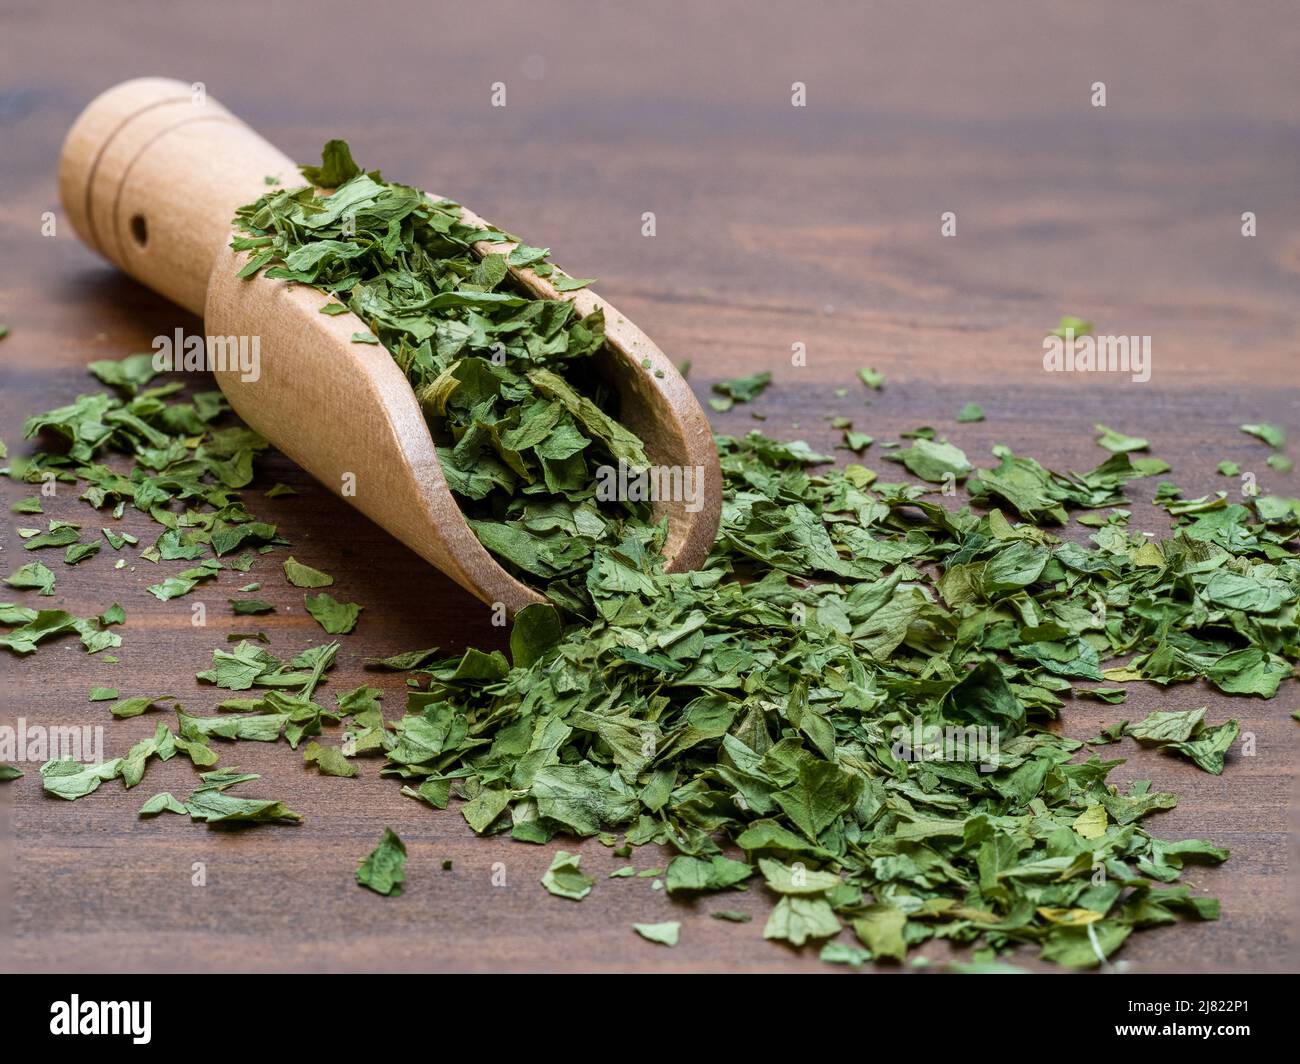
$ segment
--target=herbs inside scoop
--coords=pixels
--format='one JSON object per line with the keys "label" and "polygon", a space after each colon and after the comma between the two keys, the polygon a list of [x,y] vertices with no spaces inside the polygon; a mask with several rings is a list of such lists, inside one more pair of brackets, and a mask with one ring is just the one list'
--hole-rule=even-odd
{"label": "herbs inside scoop", "polygon": [[567,292],[586,282],[568,277],[547,261],[548,250],[519,243],[503,230],[466,223],[457,204],[360,170],[342,140],[326,144],[321,167],[302,167],[309,186],[274,190],[237,212],[235,223],[243,233],[231,246],[251,253],[241,277],[265,270],[267,277],[308,284],[335,297],[322,313],[354,312],[371,330],[353,339],[383,344],[406,374],[431,426],[444,475],[478,540],[511,572],[545,591],[554,602],[582,611],[589,602],[584,579],[598,547],[618,545],[628,521],[643,527],[651,521],[648,505],[634,502],[601,502],[596,498],[596,470],[603,465],[647,466],[643,442],[618,420],[617,397],[592,359],[604,346],[604,319],[599,310],[583,318],[569,301],[532,298],[510,272],[526,267]]}

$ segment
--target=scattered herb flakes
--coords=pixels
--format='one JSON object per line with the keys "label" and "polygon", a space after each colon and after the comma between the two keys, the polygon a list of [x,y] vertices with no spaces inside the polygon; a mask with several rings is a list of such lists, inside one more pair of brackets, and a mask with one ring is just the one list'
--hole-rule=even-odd
{"label": "scattered herb flakes", "polygon": [[1260,423],[1258,424],[1244,424],[1240,426],[1240,431],[1260,439],[1274,449],[1281,449],[1285,443],[1285,433],[1281,426],[1270,423]]}
{"label": "scattered herb flakes", "polygon": [[56,585],[56,578],[53,572],[40,562],[31,562],[20,567],[7,577],[4,582],[9,586],[19,589],[38,590],[41,596],[53,596]]}
{"label": "scattered herb flakes", "polygon": [[874,438],[866,434],[849,430],[844,432],[843,441],[846,448],[855,453],[860,454],[874,442]]}
{"label": "scattered herb flakes", "polygon": [[351,633],[356,626],[362,607],[355,603],[341,603],[325,592],[315,595],[305,595],[304,600],[307,611],[320,625],[326,633],[334,635]]}
{"label": "scattered herb flakes", "polygon": [[85,765],[72,760],[50,760],[41,767],[42,784],[45,792],[67,800],[76,800],[95,792],[103,782],[117,778],[121,773],[123,758],[116,758],[110,761],[92,765]]}
{"label": "scattered herb flakes", "polygon": [[407,856],[407,851],[404,843],[391,828],[386,828],[378,845],[360,864],[356,873],[356,880],[358,884],[384,896],[401,896],[402,885],[406,878],[404,869]]}
{"label": "scattered herb flakes", "polygon": [[635,932],[644,939],[653,943],[669,947],[674,947],[679,943],[681,925],[679,921],[670,921],[661,923],[650,924],[636,923],[632,925]]}
{"label": "scattered herb flakes", "polygon": [[[521,616],[511,650],[440,659],[433,649],[381,659],[380,666],[408,671],[408,714],[388,731],[368,688],[339,697],[337,715],[310,700],[337,653],[337,642],[282,661],[245,640],[198,677],[230,691],[269,688],[262,698],[232,699],[218,718],[188,717],[101,766],[52,761],[41,769],[45,789],[75,799],[115,777],[137,783],[149,758],[183,752],[203,768],[215,763],[208,738],[302,738],[357,709],[348,733],[387,755],[386,771],[417,783],[402,789],[442,809],[455,797],[472,828],[538,843],[557,835],[626,834],[620,857],[645,843],[672,844],[668,891],[715,889],[739,869],[719,851],[729,840],[757,864],[776,903],[764,935],[802,945],[851,926],[866,950],[827,944],[828,963],[897,958],[933,936],[976,946],[980,965],[1022,942],[1065,966],[1095,966],[1135,930],[1183,917],[1215,919],[1218,904],[1174,884],[1188,861],[1225,861],[1228,852],[1202,840],[1157,840],[1139,822],[1177,799],[1140,781],[1123,794],[1105,782],[1113,762],[1073,757],[1085,744],[1042,729],[1076,680],[1149,680],[1166,686],[1206,679],[1225,692],[1271,698],[1293,667],[1299,504],[1267,495],[1233,504],[1224,493],[1189,500],[1171,483],[1156,490],[1176,533],[1158,542],[1127,531],[1126,482],[1169,471],[1159,459],[1132,457],[1135,439],[1098,427],[1113,456],[1088,473],[1059,473],[999,446],[992,469],[973,469],[963,452],[919,428],[891,456],[931,483],[962,479],[986,515],[934,506],[920,487],[882,483],[861,466],[811,473],[826,457],[758,434],[717,438],[725,479],[723,527],[711,560],[697,573],[664,574],[656,531],[634,510],[611,513],[589,497],[591,463],[644,454],[580,369],[603,341],[603,323],[525,296],[507,283],[508,267],[547,269],[544,249],[483,250],[506,235],[464,227],[457,207],[362,173],[336,144],[310,180],[339,190],[327,200],[308,190],[278,190],[240,213],[257,269],[338,293],[404,367],[438,437],[442,464],[479,537],[508,564],[535,577],[567,611]],[[28,421],[28,436],[47,430],[68,440],[67,455],[37,455],[21,478],[87,482],[86,501],[120,515],[128,505],[153,516],[188,507],[140,556],[201,562],[195,583],[220,569],[215,556],[284,542],[237,501],[263,443],[245,428],[211,429],[224,407],[219,395],[169,403],[143,356],[95,368],[119,396],[95,395]],[[1194,713],[1103,728],[1106,743],[1126,731],[1218,773],[1239,729],[1235,719],[1210,728]],[[1002,750],[991,772],[898,749],[897,734],[919,724],[996,726]],[[120,643],[105,619],[4,605],[2,646],[26,654],[43,638],[76,631],[89,651]],[[183,809],[205,822],[301,819],[281,803],[226,794],[250,774],[209,772]],[[594,882],[561,850],[543,882],[552,893],[582,898]],[[1085,543],[1061,543],[1040,527],[1109,508]],[[392,249],[436,246],[449,257],[394,270]],[[76,527],[52,521],[27,544],[73,546]],[[372,231],[343,241],[339,221],[350,202]],[[114,450],[136,459],[130,476],[112,472],[99,459]],[[1278,426],[1242,426],[1275,448],[1284,442]],[[1116,689],[1078,687],[1078,695],[1117,701]],[[1094,863],[1107,867],[1107,884],[1092,886]],[[247,550],[229,566],[246,572],[254,558]],[[508,348],[505,367],[489,359],[499,342]],[[1088,323],[1062,319],[1079,336]]]}
{"label": "scattered herb flakes", "polygon": [[800,947],[810,940],[828,938],[840,933],[841,924],[829,902],[823,898],[798,895],[788,895],[780,898],[769,918],[763,932],[764,939],[788,941],[793,946]]}
{"label": "scattered herb flakes", "polygon": [[170,813],[184,815],[188,813],[186,805],[176,798],[169,792],[161,792],[148,799],[141,807],[138,813],[139,819],[148,819],[159,815],[165,812]]}
{"label": "scattered herb flakes", "polygon": [[11,512],[16,514],[35,515],[44,515],[41,500],[39,496],[31,496],[14,503],[11,507]]}
{"label": "scattered herb flakes", "polygon": [[101,532],[110,545],[115,550],[119,550],[126,545],[138,545],[139,541],[137,537],[129,533],[119,532],[109,528],[102,528]]}
{"label": "scattered herb flakes", "polygon": [[290,486],[280,482],[278,482],[265,492],[266,499],[300,494],[297,490]]}
{"label": "scattered herb flakes", "polygon": [[120,693],[116,688],[94,687],[89,691],[88,702],[112,701],[118,699]]}
{"label": "scattered herb flakes", "polygon": [[23,777],[24,773],[17,767],[8,763],[0,762],[0,782],[7,782],[16,780]]}
{"label": "scattered herb flakes", "polygon": [[932,483],[961,482],[971,473],[972,467],[965,453],[959,448],[949,443],[919,438],[909,447],[886,455],[887,460],[901,462],[914,476]]}
{"label": "scattered herb flakes", "polygon": [[300,588],[319,588],[333,585],[334,579],[331,575],[298,562],[294,557],[290,556],[283,563],[283,569],[286,577],[293,586]]}
{"label": "scattered herb flakes", "polygon": [[243,616],[265,614],[274,612],[276,608],[274,604],[258,599],[227,599],[234,614]]}
{"label": "scattered herb flakes", "polygon": [[1207,726],[1204,721],[1205,707],[1190,711],[1154,712],[1142,721],[1128,726],[1127,733],[1141,741],[1158,745],[1163,749],[1186,756],[1205,771],[1217,775],[1224,771],[1225,756],[1239,734],[1239,723],[1233,718],[1218,726]]}
{"label": "scattered herb flakes", "polygon": [[1102,448],[1115,454],[1146,450],[1149,448],[1149,441],[1143,438],[1125,435],[1098,422],[1093,429],[1100,434],[1096,442]]}
{"label": "scattered herb flakes", "polygon": [[79,526],[59,521],[51,520],[46,531],[27,539],[24,545],[24,549],[29,550],[63,547],[77,543],[80,538]]}
{"label": "scattered herb flakes", "polygon": [[714,919],[736,923],[748,923],[752,921],[752,917],[750,914],[736,910],[715,910],[709,914]]}
{"label": "scattered herb flakes", "polygon": [[1063,315],[1060,319],[1058,326],[1050,331],[1050,335],[1065,339],[1090,335],[1094,329],[1092,323],[1074,315]]}
{"label": "scattered herb flakes", "polygon": [[[1296,535],[1297,514],[1278,507],[1276,526],[1261,523],[1248,506],[1174,518],[1187,532],[1157,543],[1124,527],[1122,486],[1150,469],[1119,453],[1088,474],[1058,474],[1001,447],[993,470],[972,470],[981,497],[1010,499],[1045,523],[1064,523],[1073,509],[1110,507],[1112,515],[1085,544],[1058,541],[1034,524],[934,506],[917,489],[876,483],[861,466],[807,473],[827,460],[806,447],[751,435],[718,438],[725,480],[723,530],[711,561],[694,574],[665,574],[651,536],[630,536],[619,551],[600,552],[588,580],[595,613],[517,640],[513,662],[477,651],[441,660],[419,651],[392,664],[416,670],[386,771],[423,780],[435,805],[453,799],[449,776],[466,795],[494,793],[493,817],[475,819],[486,834],[509,815],[517,838],[627,834],[629,844],[662,843],[677,848],[665,878],[672,890],[706,884],[728,840],[759,866],[777,901],[766,934],[795,944],[829,938],[848,923],[874,958],[897,959],[934,935],[999,951],[1028,941],[1064,964],[1096,965],[1099,949],[1080,952],[1062,913],[1094,913],[1101,956],[1115,951],[1140,918],[1128,868],[1170,883],[1187,860],[1222,860],[1224,852],[1195,840],[1164,842],[1141,829],[1142,820],[1177,799],[1139,787],[1121,795],[1105,782],[1113,762],[1073,759],[1087,744],[1040,729],[1076,682],[1081,696],[1120,701],[1122,687],[1091,686],[1104,677],[1184,683],[1200,679],[1268,695],[1287,659],[1251,641],[1263,633],[1281,651],[1300,570],[1284,548]],[[993,770],[914,757],[897,746],[898,733],[926,723],[998,727],[1001,747]],[[1093,891],[1093,857],[1111,869],[1112,890]],[[1187,733],[1209,761],[1225,737]],[[1048,838],[1076,839],[1064,854]],[[933,443],[920,429],[908,438]]]}
{"label": "scattered herb flakes", "polygon": [[145,589],[161,601],[168,601],[189,594],[199,583],[215,578],[219,570],[219,563],[209,559],[210,564],[204,564],[181,572],[165,579],[158,584],[150,585]]}
{"label": "scattered herb flakes", "polygon": [[723,412],[729,410],[737,403],[749,403],[756,399],[772,382],[772,373],[763,371],[747,376],[713,383],[711,390],[720,398],[711,398],[709,402],[714,411]]}
{"label": "scattered herb flakes", "polygon": [[1128,720],[1122,720],[1114,724],[1103,726],[1100,730],[1098,736],[1087,740],[1090,745],[1103,745],[1120,741],[1129,724]]}
{"label": "scattered herb flakes", "polygon": [[1225,460],[1220,462],[1216,468],[1218,473],[1222,475],[1233,477],[1240,475],[1241,471],[1240,466],[1235,462],[1229,460]]}
{"label": "scattered herb flakes", "polygon": [[203,782],[185,801],[186,810],[194,821],[212,824],[245,823],[300,823],[303,817],[290,809],[281,801],[228,795],[228,788],[260,778],[257,774],[244,774],[236,768],[203,773],[199,776]]}
{"label": "scattered herb flakes", "polygon": [[967,423],[980,422],[985,420],[985,413],[981,405],[973,402],[965,403],[955,416],[955,420],[960,423]]}
{"label": "scattered herb flakes", "polygon": [[175,696],[167,695],[158,696],[141,696],[122,699],[114,703],[110,708],[111,715],[117,719],[125,719],[137,717],[154,707],[163,708],[163,703],[171,703],[175,705],[178,701]]}
{"label": "scattered herb flakes", "polygon": [[857,971],[872,959],[868,951],[847,943],[827,942],[822,948],[819,955],[820,960],[826,963],[847,965]]}
{"label": "scattered herb flakes", "polygon": [[349,762],[341,749],[333,746],[324,746],[313,740],[304,748],[304,762],[314,763],[321,775],[345,778],[354,778],[358,771],[356,765]]}
{"label": "scattered herb flakes", "polygon": [[150,353],[136,353],[117,360],[97,360],[88,364],[87,369],[101,381],[130,395],[135,396],[158,374],[154,366],[154,356]]}
{"label": "scattered herb flakes", "polygon": [[635,866],[629,865],[611,871],[607,877],[611,879],[618,878],[627,878],[635,876],[636,872]]}
{"label": "scattered herb flakes", "polygon": [[412,651],[400,653],[386,658],[375,659],[375,658],[366,659],[366,667],[380,670],[403,671],[409,671],[420,668],[435,659],[441,651],[436,647],[424,650]]}
{"label": "scattered herb flakes", "polygon": [[75,565],[99,553],[102,544],[97,541],[70,545],[65,552],[64,560],[67,565]]}
{"label": "scattered herb flakes", "polygon": [[580,871],[581,856],[560,850],[555,855],[549,868],[542,878],[541,883],[550,894],[579,902],[590,893],[595,879]]}
{"label": "scattered herb flakes", "polygon": [[33,610],[8,604],[0,604],[0,625],[13,625],[12,631],[0,636],[0,647],[21,655],[35,652],[40,641],[72,633],[78,634],[84,649],[91,654],[121,645],[121,636],[106,629],[99,618],[80,618],[64,610]]}
{"label": "scattered herb flakes", "polygon": [[707,859],[684,855],[673,858],[668,867],[666,877],[666,888],[668,893],[683,892],[709,892],[723,890],[741,883],[753,874],[753,868],[747,863],[718,855]]}
{"label": "scattered herb flakes", "polygon": [[858,369],[857,374],[860,380],[869,388],[876,391],[881,391],[885,379],[884,376],[873,369],[868,367]]}
{"label": "scattered herb flakes", "polygon": [[1289,457],[1279,454],[1270,454],[1266,460],[1266,464],[1277,472],[1284,474],[1289,473],[1293,467],[1293,462]]}

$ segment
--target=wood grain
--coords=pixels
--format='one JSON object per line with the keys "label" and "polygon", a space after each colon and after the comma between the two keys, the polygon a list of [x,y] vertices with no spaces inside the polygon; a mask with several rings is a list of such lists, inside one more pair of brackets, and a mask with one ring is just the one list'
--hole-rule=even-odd
{"label": "wood grain", "polygon": [[[1059,469],[1094,466],[1093,421],[1149,437],[1189,494],[1234,486],[1212,470],[1231,458],[1279,494],[1300,494],[1300,483],[1264,467],[1265,448],[1236,431],[1241,422],[1275,420],[1297,434],[1300,238],[1294,189],[1300,176],[1300,28],[1289,5],[839,5],[660,4],[644,9],[558,5],[379,5],[362,33],[352,4],[121,5],[15,3],[1,14],[0,317],[13,331],[0,345],[0,435],[17,453],[23,418],[95,387],[85,363],[148,348],[152,337],[199,324],[95,259],[60,218],[56,237],[41,236],[42,212],[58,210],[54,168],[67,126],[92,95],[123,78],[155,73],[198,81],[291,156],[309,161],[328,136],[347,137],[360,163],[463,201],[590,277],[676,361],[691,358],[697,395],[713,380],[771,368],[778,382],[757,405],[765,432],[834,445],[825,414],[843,414],[880,440],[921,424],[935,425],[981,463],[999,441]],[[303,826],[216,832],[173,818],[138,822],[136,808],[157,789],[187,793],[193,774],[184,764],[155,765],[133,793],[114,783],[76,804],[44,798],[33,776],[0,788],[0,967],[16,970],[353,970],[822,971],[817,958],[762,942],[763,889],[688,905],[669,901],[642,879],[604,881],[580,905],[547,896],[537,882],[553,850],[473,837],[461,817],[416,806],[368,762],[356,781],[319,778],[283,745],[241,744],[222,759],[263,774],[254,792],[284,799],[307,816]],[[1183,800],[1148,823],[1162,837],[1203,836],[1234,851],[1223,867],[1191,870],[1187,881],[1224,899],[1222,920],[1133,936],[1120,955],[1133,971],[1295,969],[1295,682],[1272,701],[1225,699],[1204,688],[1137,689],[1124,707],[1069,704],[1059,727],[1081,738],[1121,716],[1207,703],[1211,720],[1236,715],[1257,744],[1217,778],[1123,740],[1115,780],[1148,779]],[[504,645],[487,609],[279,456],[267,460],[248,505],[282,527],[298,559],[336,574],[335,595],[367,607],[325,692],[367,681],[384,688],[389,715],[401,713],[401,678],[362,670],[365,656],[427,646]],[[107,551],[72,570],[57,563],[60,606],[88,613],[120,600],[129,614],[118,666],[105,665],[61,641],[28,659],[0,658],[0,723],[103,724],[110,757],[152,729],[154,717],[116,723],[85,698],[92,685],[115,685],[125,694],[173,693],[205,712],[218,697],[192,680],[228,632],[253,626],[225,615],[225,589],[203,590],[208,626],[190,625],[192,596],[162,604],[144,591],[164,566],[115,572]],[[1042,372],[1040,339],[1063,312],[1086,316],[1103,332],[1153,337],[1152,381]],[[319,632],[279,574],[280,552],[258,560],[252,573],[281,611],[261,624],[282,656],[315,642]],[[411,848],[407,894],[390,901],[355,888],[351,871],[389,824]],[[630,923],[682,918],[682,945],[671,951],[638,940]],[[0,563],[8,571],[24,560],[11,520],[0,526]],[[1134,526],[1162,532],[1168,523],[1134,489]],[[580,845],[585,867],[599,876],[618,863],[595,841]],[[741,433],[756,424],[744,406],[713,419],[718,430]],[[865,364],[886,374],[885,390],[867,395],[852,377]],[[89,511],[69,494],[46,507],[53,516],[83,521]],[[951,416],[967,400],[983,403],[988,421],[957,426]],[[706,918],[713,908],[746,908],[756,921],[735,926]],[[277,480],[301,489],[298,497],[261,498]],[[957,211],[958,235],[940,238],[939,215]],[[1088,105],[1095,80],[1108,82],[1108,107]],[[808,107],[790,107],[791,82],[807,83]],[[508,106],[490,107],[492,82],[507,83]],[[1245,210],[1257,213],[1258,236],[1239,235]],[[790,365],[791,344],[806,344],[808,366]],[[657,236],[641,236],[643,212],[655,212]],[[206,864],[207,886],[191,886],[194,862]],[[22,494],[5,481],[5,506]]]}

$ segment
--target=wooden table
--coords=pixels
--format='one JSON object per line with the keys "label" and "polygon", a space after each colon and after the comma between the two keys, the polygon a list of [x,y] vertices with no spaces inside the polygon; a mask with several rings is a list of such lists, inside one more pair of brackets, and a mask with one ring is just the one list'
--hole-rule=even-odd
{"label": "wooden table", "polygon": [[[859,4],[452,5],[126,4],[10,2],[0,17],[0,227],[0,317],[13,331],[0,345],[0,435],[20,454],[22,418],[97,387],[83,365],[149,347],[153,336],[200,325],[94,258],[63,223],[43,237],[42,212],[59,212],[54,175],[62,135],[90,97],[119,79],[157,72],[197,82],[293,156],[309,162],[327,137],[347,137],[362,164],[462,201],[586,275],[676,358],[694,361],[694,385],[770,368],[777,384],[757,405],[768,433],[833,445],[825,414],[844,414],[879,440],[930,423],[982,464],[999,441],[1057,468],[1090,469],[1099,459],[1092,422],[1147,436],[1191,495],[1236,485],[1213,471],[1230,458],[1275,492],[1295,496],[1300,484],[1263,466],[1266,450],[1236,426],[1265,419],[1299,429],[1296,181],[1300,178],[1300,25],[1290,4],[1149,5]],[[246,743],[222,757],[264,777],[251,791],[284,799],[307,815],[303,825],[222,833],[173,817],[138,821],[141,800],[162,788],[188,794],[190,767],[156,763],[132,793],[113,783],[75,804],[43,797],[35,770],[0,793],[0,968],[30,970],[823,970],[816,958],[761,941],[764,891],[676,905],[642,879],[605,881],[616,860],[594,840],[580,846],[597,888],[581,905],[548,896],[537,883],[554,849],[475,838],[456,811],[434,812],[408,799],[368,761],[359,780],[321,778],[282,744]],[[1233,756],[1222,778],[1123,741],[1117,782],[1146,777],[1183,799],[1149,823],[1162,837],[1204,836],[1234,852],[1222,868],[1190,870],[1193,888],[1223,897],[1222,920],[1133,936],[1120,956],[1133,971],[1294,969],[1295,876],[1288,879],[1296,758],[1293,681],[1275,700],[1227,699],[1191,686],[1135,692],[1122,715],[1208,703],[1212,720],[1234,714],[1257,740],[1255,757]],[[143,589],[178,564],[114,571],[110,551],[71,570],[56,559],[60,606],[88,614],[119,600],[130,614],[117,666],[61,641],[26,659],[0,656],[0,723],[103,724],[108,757],[152,730],[156,717],[114,723],[86,694],[97,684],[136,694],[173,693],[203,712],[220,698],[192,676],[245,620],[227,616],[224,587],[162,604]],[[383,686],[390,716],[402,711],[402,678],[362,671],[363,657],[426,646],[502,645],[487,610],[279,457],[267,459],[249,506],[281,526],[298,558],[336,574],[336,594],[366,606],[328,687]],[[1086,316],[1104,333],[1152,336],[1153,378],[1044,373],[1041,340],[1063,312]],[[356,888],[352,870],[389,824],[410,847],[408,892],[393,901]],[[260,623],[285,656],[320,635],[279,572],[280,552],[253,568],[282,611]],[[637,940],[631,922],[683,919],[682,945],[672,951]],[[1118,713],[1083,701],[1067,707],[1061,728],[1084,738]],[[1133,488],[1135,527],[1166,530],[1142,483]],[[12,516],[0,528],[4,571],[24,561]],[[867,396],[853,373],[867,364],[886,374],[884,391]],[[719,430],[744,432],[755,424],[744,406],[714,419]],[[90,511],[68,492],[46,510],[81,521]],[[986,422],[958,426],[952,416],[968,400],[984,404]],[[706,918],[722,906],[756,913],[746,926]],[[300,489],[299,497],[261,498],[277,480]],[[205,629],[189,623],[195,598],[210,606]],[[957,235],[940,236],[941,212],[956,211]],[[1242,211],[1256,212],[1258,236],[1242,237]],[[807,107],[790,105],[794,81],[807,84]],[[496,81],[507,84],[507,107],[489,106]],[[1094,81],[1106,82],[1107,107],[1091,106]],[[806,344],[807,367],[790,364],[794,343]],[[641,236],[645,211],[655,212],[657,236]],[[5,507],[23,492],[5,481]]]}

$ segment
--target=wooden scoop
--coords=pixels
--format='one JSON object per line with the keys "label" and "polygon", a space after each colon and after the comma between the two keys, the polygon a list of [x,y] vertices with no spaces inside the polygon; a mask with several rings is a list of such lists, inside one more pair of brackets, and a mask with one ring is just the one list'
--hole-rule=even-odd
{"label": "wooden scoop", "polygon": [[[291,186],[298,180],[296,164],[194,85],[147,77],[122,83],[94,99],[73,125],[62,149],[59,178],[62,203],[80,239],[133,277],[204,319],[209,352],[220,389],[243,420],[323,483],[484,602],[501,603],[511,612],[545,598],[506,572],[475,538],[446,483],[424,415],[404,374],[384,348],[350,341],[368,327],[351,313],[331,317],[318,312],[329,297],[305,285],[236,276],[247,256],[229,249],[234,211],[267,192],[267,176]],[[604,309],[607,344],[600,363],[620,395],[619,418],[641,437],[652,464],[703,472],[692,514],[684,501],[658,501],[655,516],[668,515],[667,570],[686,571],[700,565],[715,540],[721,505],[721,472],[708,421],[685,381],[667,357],[642,331],[589,289],[563,295],[530,269],[511,269],[516,281],[538,298],[572,300],[582,315]],[[260,377],[245,381],[237,365],[220,368],[212,337],[259,338]],[[513,245],[479,244],[479,254],[508,251]],[[470,225],[482,220],[465,210]]]}

